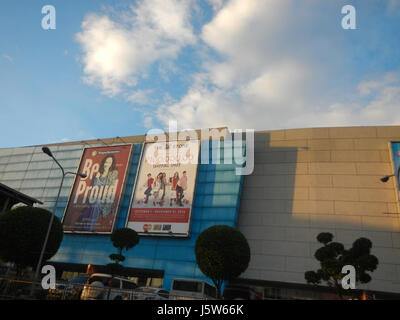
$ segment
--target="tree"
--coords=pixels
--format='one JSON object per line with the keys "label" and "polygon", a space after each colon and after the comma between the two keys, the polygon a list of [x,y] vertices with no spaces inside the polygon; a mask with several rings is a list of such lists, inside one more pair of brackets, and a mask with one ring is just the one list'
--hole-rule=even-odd
{"label": "tree", "polygon": [[[17,267],[17,276],[22,269],[29,266],[35,268],[40,258],[40,253],[42,249],[52,213],[44,209],[35,207],[23,206],[4,213],[0,217],[0,257],[3,261],[15,263]],[[48,260],[55,255],[59,248],[63,237],[63,229],[60,220],[56,217],[54,217],[46,248],[42,261]]]}
{"label": "tree", "polygon": [[212,280],[217,289],[218,298],[221,294],[221,288],[224,281],[230,281],[236,278],[247,269],[250,259],[250,248],[246,239],[242,233],[236,229],[225,225],[217,225],[204,230],[199,236],[195,245],[195,251],[196,261],[202,273]]}
{"label": "tree", "polygon": [[117,229],[111,234],[111,240],[113,244],[118,250],[118,254],[112,254],[108,257],[115,262],[106,266],[109,273],[113,275],[117,274],[121,274],[123,272],[123,268],[121,264],[126,258],[122,255],[123,249],[128,250],[136,246],[139,242],[139,237],[136,231],[132,229],[128,228],[123,228]]}
{"label": "tree", "polygon": [[343,243],[333,242],[333,235],[330,233],[320,233],[317,237],[317,241],[323,244],[322,248],[317,249],[314,256],[320,263],[321,268],[316,271],[309,271],[305,272],[305,278],[307,282],[315,285],[320,284],[322,280],[335,289],[340,298],[343,298],[343,289],[341,285],[341,281],[344,275],[342,271],[343,266],[348,265],[354,266],[356,273],[356,283],[367,283],[371,281],[371,277],[366,271],[373,272],[377,267],[379,262],[375,255],[371,255],[372,242],[366,238],[360,238],[355,241],[350,249],[345,250]]}

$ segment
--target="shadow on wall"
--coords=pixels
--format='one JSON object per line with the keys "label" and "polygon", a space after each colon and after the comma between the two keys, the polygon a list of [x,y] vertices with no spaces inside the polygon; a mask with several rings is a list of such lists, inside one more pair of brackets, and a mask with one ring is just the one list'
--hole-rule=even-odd
{"label": "shadow on wall", "polygon": [[[248,269],[241,278],[298,283],[305,284],[304,271],[318,269],[318,264],[313,255],[320,245],[315,238],[321,232],[330,232],[335,236],[334,241],[342,242],[347,249],[358,237],[368,237],[373,243],[372,253],[376,255],[380,262],[378,268],[372,275],[372,282],[362,288],[400,293],[400,231],[395,182],[393,178],[385,184],[380,181],[381,176],[392,173],[392,169],[387,142],[383,141],[379,145],[371,143],[369,148],[368,141],[352,137],[333,138],[328,135],[319,134],[318,129],[307,129],[303,130],[285,130],[261,133],[255,135],[255,165],[253,174],[245,177],[238,226],[248,240],[252,251],[252,258]],[[328,128],[321,128],[321,133],[328,132]]]}

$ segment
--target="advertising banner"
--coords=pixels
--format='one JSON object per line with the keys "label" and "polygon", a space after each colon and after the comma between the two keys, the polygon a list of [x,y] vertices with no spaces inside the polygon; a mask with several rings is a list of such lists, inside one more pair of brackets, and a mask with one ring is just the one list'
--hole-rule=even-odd
{"label": "advertising banner", "polygon": [[398,200],[400,200],[400,142],[392,142],[390,143],[391,147],[391,152],[393,160],[394,175],[395,175],[396,182],[398,194]]}
{"label": "advertising banner", "polygon": [[79,173],[87,174],[86,178],[76,176],[75,180],[63,218],[63,227],[65,232],[100,233],[111,233],[113,228],[119,205],[132,150],[132,145],[120,145],[118,146],[109,146],[85,148],[83,152],[78,170]]}
{"label": "advertising banner", "polygon": [[146,235],[156,235],[189,236],[190,220],[194,195],[197,172],[197,165],[200,145],[198,141],[176,141],[172,142],[149,143],[145,144],[141,159],[141,163],[136,182],[134,191],[131,202],[131,206],[127,221],[127,227],[134,229],[138,233]]}

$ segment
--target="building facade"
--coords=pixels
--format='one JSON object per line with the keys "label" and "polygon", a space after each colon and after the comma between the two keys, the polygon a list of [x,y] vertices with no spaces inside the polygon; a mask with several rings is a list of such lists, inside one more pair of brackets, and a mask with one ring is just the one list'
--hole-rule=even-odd
{"label": "building facade", "polygon": [[[398,194],[395,176],[385,183],[380,180],[382,176],[394,174],[395,168],[389,142],[400,141],[400,126],[381,127],[347,127],[298,129],[256,132],[254,144],[254,171],[250,176],[235,175],[235,164],[199,164],[198,167],[189,238],[142,236],[138,245],[127,252],[124,264],[141,284],[159,286],[169,289],[173,278],[205,278],[195,264],[194,247],[198,234],[209,226],[223,224],[236,227],[247,237],[251,250],[251,259],[249,267],[240,277],[239,282],[252,286],[266,297],[301,298],[321,297],[322,293],[307,285],[304,278],[304,271],[319,269],[313,254],[320,246],[315,237],[321,232],[331,232],[337,241],[348,247],[359,237],[368,237],[373,243],[372,253],[378,257],[379,263],[370,283],[358,288],[379,293],[400,294],[400,235]],[[0,149],[0,182],[8,186],[43,202],[42,206],[52,210],[60,182],[60,171],[55,162],[41,151],[42,146]],[[115,252],[108,235],[65,233],[61,247],[52,260],[60,276],[66,277],[69,272],[85,272],[88,265],[101,266],[111,262],[107,256]],[[133,149],[124,189],[114,228],[125,227],[131,198],[145,137],[123,137],[119,138],[48,145],[57,159],[67,171],[77,171],[83,147],[132,143]],[[63,216],[74,180],[74,176],[67,176],[62,189],[56,212],[59,219]],[[216,151],[210,145],[210,154]]]}

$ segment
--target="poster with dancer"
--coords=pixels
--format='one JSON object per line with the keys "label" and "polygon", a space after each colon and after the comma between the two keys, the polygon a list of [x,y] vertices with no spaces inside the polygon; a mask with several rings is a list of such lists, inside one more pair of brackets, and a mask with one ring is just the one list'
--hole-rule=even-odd
{"label": "poster with dancer", "polygon": [[152,143],[145,144],[142,156],[141,163],[132,198],[130,210],[127,222],[127,227],[131,228],[143,235],[156,235],[189,236],[190,220],[194,196],[197,171],[197,166],[199,151],[199,141],[195,141],[183,141]]}
{"label": "poster with dancer", "polygon": [[116,146],[93,147],[84,149],[78,169],[78,172],[86,174],[86,178],[76,176],[65,212],[62,220],[63,224],[64,232],[97,233],[111,233],[113,228],[119,205],[131,154],[132,149],[132,145],[120,145]]}

